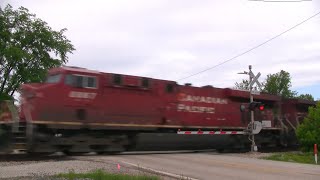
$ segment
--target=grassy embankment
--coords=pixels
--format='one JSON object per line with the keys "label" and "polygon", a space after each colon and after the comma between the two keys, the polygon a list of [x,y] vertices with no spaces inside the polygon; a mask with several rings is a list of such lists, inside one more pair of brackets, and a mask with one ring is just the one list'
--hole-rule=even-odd
{"label": "grassy embankment", "polygon": [[71,172],[64,174],[59,174],[54,177],[60,178],[64,178],[70,180],[82,179],[86,178],[94,180],[102,180],[106,179],[119,180],[160,180],[160,178],[156,176],[141,175],[137,175],[119,174],[113,174],[105,172],[102,170],[97,170],[87,173],[77,173]]}
{"label": "grassy embankment", "polygon": [[[291,162],[298,163],[311,164],[315,164],[314,154],[311,152],[285,152],[283,153],[276,153],[270,156],[266,157],[263,158],[263,159],[279,161]],[[318,164],[319,166],[319,162],[320,158],[318,155]]]}

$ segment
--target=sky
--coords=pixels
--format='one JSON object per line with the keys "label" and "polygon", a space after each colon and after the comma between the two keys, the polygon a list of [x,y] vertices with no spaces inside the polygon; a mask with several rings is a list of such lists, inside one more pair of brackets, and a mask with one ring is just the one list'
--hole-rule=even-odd
{"label": "sky", "polygon": [[[87,68],[104,72],[128,74],[176,81],[180,84],[190,83],[195,86],[210,85],[221,88],[232,87],[243,79],[249,79],[248,75],[238,74],[239,72],[248,71],[248,66],[252,65],[253,74],[261,73],[260,82],[264,80],[268,74],[278,73],[282,70],[289,72],[292,78],[292,90],[296,90],[300,94],[312,94],[316,99],[320,99],[320,36],[320,15],[315,17],[282,35],[251,51],[223,64],[220,64],[268,40],[285,31],[320,11],[320,0],[292,1],[285,0],[279,2],[252,0],[136,0],[93,0],[89,1],[79,0],[0,0],[1,8],[10,3],[15,9],[21,6],[25,7],[39,18],[45,21],[55,30],[67,28],[66,36],[77,49],[69,57],[67,65]],[[214,68],[194,76],[187,78],[184,78],[212,67]]]}

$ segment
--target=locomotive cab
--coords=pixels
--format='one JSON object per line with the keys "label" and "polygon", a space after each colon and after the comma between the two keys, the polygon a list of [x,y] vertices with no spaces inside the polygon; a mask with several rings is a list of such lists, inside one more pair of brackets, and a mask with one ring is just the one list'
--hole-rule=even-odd
{"label": "locomotive cab", "polygon": [[[26,120],[28,117],[33,123],[50,125],[55,125],[59,124],[65,126],[66,124],[81,125],[86,122],[88,116],[92,113],[93,103],[98,93],[98,73],[94,71],[89,71],[84,69],[80,69],[67,67],[61,67],[50,70],[44,82],[40,83],[35,83],[25,84],[21,86],[21,97],[22,101],[20,118]],[[29,112],[30,116],[26,117]]]}
{"label": "locomotive cab", "polygon": [[21,106],[20,117],[21,121],[25,121],[27,119],[31,121],[37,116],[36,111],[40,109],[38,107],[44,106],[43,102],[43,100],[51,96],[51,90],[59,88],[63,75],[61,72],[57,73],[51,73],[49,72],[46,78],[43,82],[39,83],[30,83],[22,84],[19,91],[20,91],[20,96]]}

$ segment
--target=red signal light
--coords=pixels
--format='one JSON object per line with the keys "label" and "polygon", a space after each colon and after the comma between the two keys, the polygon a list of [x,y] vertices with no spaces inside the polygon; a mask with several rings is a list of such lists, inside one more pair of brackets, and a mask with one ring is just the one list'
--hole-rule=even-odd
{"label": "red signal light", "polygon": [[263,111],[264,109],[264,105],[260,105],[259,108],[260,111]]}
{"label": "red signal light", "polygon": [[[255,102],[251,102],[248,107],[249,110],[254,111],[257,109],[260,109],[258,110],[263,111],[265,108],[264,104],[260,103],[262,102],[257,102],[253,101]],[[245,108],[245,106],[243,105],[240,106],[240,111],[243,112],[244,112]]]}

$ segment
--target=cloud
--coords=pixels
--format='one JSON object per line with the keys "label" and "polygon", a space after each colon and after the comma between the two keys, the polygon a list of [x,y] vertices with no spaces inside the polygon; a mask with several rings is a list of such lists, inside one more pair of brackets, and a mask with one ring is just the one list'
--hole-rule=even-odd
{"label": "cloud", "polygon": [[[176,80],[212,67],[269,39],[315,13],[320,8],[320,4],[317,0],[298,3],[267,3],[242,0],[219,1],[165,0],[141,0],[131,1],[127,0],[107,1],[82,1],[70,0],[66,1],[30,0],[21,1],[15,0],[8,0],[3,3],[10,3],[15,6],[24,6],[41,18],[46,21],[55,29],[68,28],[67,36],[78,50],[70,57],[69,64],[102,71],[138,75],[171,80]],[[293,79],[292,84],[296,88],[319,83],[317,67],[319,67],[317,60],[320,55],[320,39],[318,35],[320,18],[317,17],[255,50],[227,63],[193,77],[180,81],[181,84],[188,82],[199,86],[211,84],[217,87],[233,87],[235,82],[247,77],[236,73],[249,69],[247,65],[252,65],[255,73],[262,72],[261,81],[269,74],[278,72],[282,69],[290,72]]]}

